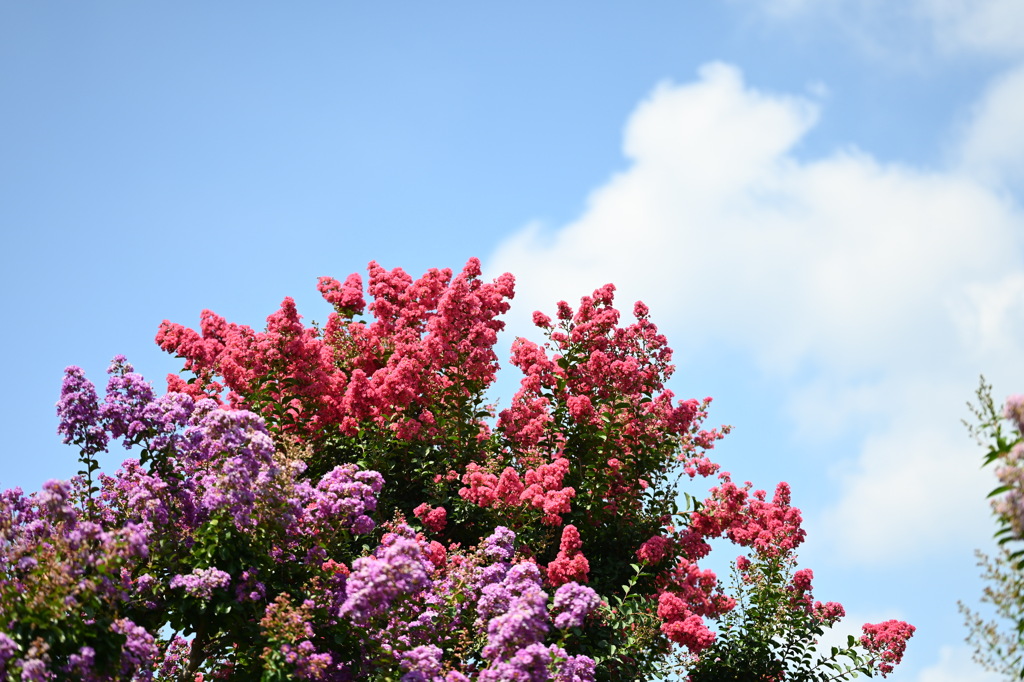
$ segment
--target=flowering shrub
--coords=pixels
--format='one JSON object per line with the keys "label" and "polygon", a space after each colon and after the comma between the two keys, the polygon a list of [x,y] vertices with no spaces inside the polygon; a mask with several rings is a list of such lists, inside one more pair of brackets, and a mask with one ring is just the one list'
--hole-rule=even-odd
{"label": "flowering shrub", "polygon": [[[673,672],[695,679],[800,679],[828,667],[834,680],[858,672],[887,674],[898,661],[914,628],[895,621],[870,627],[840,655],[818,664],[807,653],[824,627],[842,617],[842,606],[811,601],[810,570],[792,572],[804,532],[785,483],[772,496],[735,483],[706,454],[730,430],[702,428],[711,399],[678,401],[664,385],[672,372],[671,351],[641,302],[634,307],[635,323],[622,325],[611,285],[600,288],[574,309],[560,301],[554,319],[538,311],[533,319],[548,339],[543,345],[517,338],[511,360],[525,375],[509,407],[499,411],[483,398],[499,366],[493,348],[514,288],[510,274],[486,284],[474,258],[460,274],[434,269],[418,280],[370,263],[367,305],[360,276],[320,279],[318,288],[334,309],[324,326],[305,326],[288,298],[260,333],[204,310],[199,331],[164,321],[156,337],[161,347],[183,359],[191,378],[168,376],[168,392],[160,395],[121,357],[115,358],[103,400],[79,368],[68,368],[58,407],[61,435],[80,450],[80,476],[26,497],[16,489],[0,497],[0,673],[9,679],[270,680],[556,680],[564,682],[649,679]],[[732,595],[702,563],[721,536],[749,552],[736,563],[742,579]],[[133,455],[112,475],[100,472],[95,456],[119,440]],[[680,487],[718,475],[702,502]]]}
{"label": "flowering shrub", "polygon": [[[974,423],[965,422],[972,436],[987,450],[983,464],[994,465],[999,484],[990,494],[992,511],[997,520],[999,551],[995,557],[990,557],[981,552],[976,552],[986,584],[981,601],[992,605],[1000,620],[987,619],[960,602],[959,607],[969,631],[967,639],[975,648],[973,659],[985,668],[1010,678],[1024,677],[1024,554],[1019,543],[1024,540],[1024,395],[1010,395],[1001,409],[997,409],[991,394],[991,387],[982,378],[977,393],[978,404],[968,406],[974,416]],[[1009,433],[1003,430],[1007,420],[1014,429]]]}

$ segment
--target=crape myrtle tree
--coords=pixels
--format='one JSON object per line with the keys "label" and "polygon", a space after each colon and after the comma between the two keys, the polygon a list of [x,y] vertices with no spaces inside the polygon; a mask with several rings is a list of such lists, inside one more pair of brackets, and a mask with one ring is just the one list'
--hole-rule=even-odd
{"label": "crape myrtle tree", "polygon": [[[995,618],[988,617],[961,602],[959,606],[969,632],[967,640],[974,648],[973,658],[980,665],[1009,679],[1024,679],[1024,550],[1020,547],[1024,538],[1024,417],[1024,395],[1010,395],[1002,408],[997,408],[991,393],[992,387],[982,378],[977,393],[977,403],[967,405],[975,418],[965,424],[978,443],[986,448],[983,465],[994,465],[999,484],[989,495],[997,526],[998,549],[994,557],[977,551],[985,585],[981,599],[982,603],[988,604]],[[1011,426],[1010,430],[1005,428],[1007,421]]]}
{"label": "crape myrtle tree", "polygon": [[[318,289],[334,309],[324,325],[304,326],[290,297],[259,332],[204,310],[198,331],[165,320],[156,335],[159,346],[184,360],[183,376],[170,375],[167,393],[159,394],[121,357],[115,358],[103,397],[77,367],[67,368],[59,404],[60,434],[80,449],[81,472],[68,482],[50,482],[31,496],[11,489],[0,498],[0,671],[10,680],[213,680],[638,680],[674,675],[693,680],[827,680],[891,672],[914,628],[896,621],[864,627],[864,636],[828,653],[814,650],[818,636],[844,614],[841,605],[812,600],[810,570],[796,570],[795,551],[805,537],[786,483],[771,495],[737,483],[707,456],[728,428],[704,429],[710,399],[678,401],[664,385],[672,372],[671,351],[641,302],[634,307],[635,323],[622,324],[609,284],[572,307],[560,301],[554,315],[534,314],[545,343],[516,339],[511,360],[525,375],[510,405],[500,411],[484,399],[499,366],[493,348],[514,291],[511,274],[485,283],[475,258],[458,274],[434,268],[419,279],[370,263],[367,306],[361,277],[321,278]],[[741,551],[731,592],[702,564],[714,538],[729,538]],[[133,455],[112,475],[100,472],[97,457],[119,440]],[[699,496],[698,480],[711,477],[715,484]]]}

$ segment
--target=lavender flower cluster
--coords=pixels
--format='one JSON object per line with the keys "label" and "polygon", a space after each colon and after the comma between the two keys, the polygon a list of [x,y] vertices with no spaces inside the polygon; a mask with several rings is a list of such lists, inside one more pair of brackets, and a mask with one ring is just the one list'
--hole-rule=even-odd
{"label": "lavender flower cluster", "polygon": [[[1015,538],[1024,540],[1024,441],[1013,446],[1000,460],[996,473],[1001,485],[1006,489],[1004,494],[994,497],[991,504],[995,513],[1009,524]],[[1005,403],[1003,417],[1012,421],[1019,434],[1024,434],[1024,395],[1016,394],[1008,397]]]}
{"label": "lavender flower cluster", "polygon": [[[562,586],[551,604],[536,564],[528,561],[513,563],[515,534],[504,526],[496,529],[467,560],[420,582],[420,568],[430,571],[420,549],[417,563],[409,562],[417,544],[407,526],[384,543],[404,548],[402,552],[378,551],[375,557],[355,561],[348,585],[349,600],[341,611],[354,623],[366,628],[384,652],[395,657],[404,673],[403,682],[454,682],[460,680],[558,680],[581,682],[594,680],[595,662],[587,656],[573,656],[557,645],[545,643],[555,616],[555,627],[561,630],[580,626],[601,601],[592,589],[572,582]],[[445,652],[459,648],[452,632],[486,631],[486,643],[480,651],[481,660],[476,673],[453,670],[440,674],[446,666]]]}
{"label": "lavender flower cluster", "polygon": [[384,484],[383,477],[376,471],[362,471],[354,464],[338,465],[326,474],[311,492],[305,505],[305,522],[302,528],[304,532],[325,532],[332,527],[341,527],[357,534],[367,534],[375,528],[375,523],[369,515],[376,510],[376,498]]}
{"label": "lavender flower cluster", "polygon": [[403,535],[392,534],[384,540],[373,556],[359,558],[353,563],[352,572],[347,581],[346,598],[340,610],[340,615],[348,617],[354,624],[364,625],[375,615],[386,612],[399,596],[413,594],[430,586],[429,572],[432,567],[424,556],[420,545],[412,536],[411,530],[405,527]]}
{"label": "lavender flower cluster", "polygon": [[[102,611],[106,605],[123,603],[130,597],[131,587],[126,575],[149,558],[150,531],[145,524],[129,523],[120,528],[108,529],[87,517],[74,505],[76,490],[69,482],[49,481],[35,494],[26,497],[19,488],[0,493],[0,567],[0,650],[0,675],[27,680],[50,680],[57,673],[86,680],[93,679],[92,670],[95,654],[93,642],[111,634],[126,636],[125,643],[137,633],[128,619],[86,623],[95,631],[92,639],[57,652],[61,620],[77,614]],[[26,642],[11,636],[24,629],[18,618],[28,614],[37,635]],[[141,643],[134,651],[125,650],[123,657],[145,657]]]}
{"label": "lavender flower cluster", "polygon": [[[342,529],[356,534],[370,532],[383,477],[352,465],[339,466],[313,485],[300,478],[303,466],[281,466],[275,456],[275,445],[261,417],[244,410],[224,410],[211,399],[196,400],[183,393],[154,394],[152,387],[119,355],[110,366],[106,396],[102,401],[80,368],[68,367],[58,405],[59,432],[67,443],[77,444],[86,460],[120,439],[127,448],[142,447],[147,460],[128,458],[114,476],[100,475],[98,496],[80,480],[50,483],[28,498],[18,489],[0,492],[0,565],[12,568],[0,572],[0,675],[39,679],[70,675],[81,679],[150,678],[156,668],[167,678],[180,675],[188,668],[190,642],[176,635],[164,640],[134,623],[156,608],[188,609],[188,601],[233,600],[263,614],[268,588],[255,564],[230,572],[207,563],[225,536],[214,524],[227,520],[238,532],[242,548],[265,542],[268,559],[282,567],[268,570],[287,576],[293,558],[322,555],[321,538]],[[312,678],[325,668],[325,655],[300,641],[282,644],[284,660],[292,669]],[[61,647],[50,642],[66,639],[98,643],[111,637],[120,642],[121,658],[113,664],[96,661],[97,646]],[[14,632],[25,631],[24,623],[50,619],[52,628],[36,627],[37,640],[21,641]],[[346,598],[344,576],[327,584],[338,605]],[[173,568],[166,586],[159,585],[152,572]],[[150,557],[153,547],[174,548],[169,555]],[[151,566],[151,560],[172,558],[171,566]],[[203,545],[202,537],[213,538],[213,546]],[[77,613],[96,614],[83,620]],[[76,627],[80,635],[66,637]]]}
{"label": "lavender flower cluster", "polygon": [[214,589],[226,587],[231,581],[231,575],[214,567],[203,569],[196,569],[187,575],[174,575],[169,584],[170,589],[182,588],[187,595],[201,599],[210,599]]}
{"label": "lavender flower cluster", "polygon": [[[213,400],[175,392],[158,396],[123,357],[114,358],[103,401],[79,368],[68,367],[58,408],[59,431],[87,460],[119,439],[127,448],[143,448],[143,459],[129,458],[113,476],[100,474],[98,492],[79,480],[49,483],[31,497],[14,490],[0,494],[0,582],[0,677],[25,679],[198,679],[195,660],[207,660],[208,672],[231,670],[230,655],[214,642],[231,640],[229,613],[247,613],[265,638],[262,663],[299,679],[352,679],[389,659],[404,681],[513,680],[593,681],[594,662],[546,641],[552,630],[579,629],[601,601],[591,588],[571,582],[561,586],[550,600],[536,563],[516,558],[515,532],[500,526],[476,548],[448,552],[402,523],[390,524],[376,549],[345,564],[356,537],[372,533],[383,476],[351,464],[339,465],[315,482],[303,478],[304,464],[282,460],[262,418],[249,411],[224,409]],[[191,639],[142,627],[161,608],[163,621],[196,631],[193,615],[202,612],[214,634],[197,634]],[[327,651],[324,643],[350,640],[356,632],[359,645],[345,654]],[[51,630],[38,625],[35,638],[24,639],[25,623],[51,620]],[[309,598],[294,606],[284,589],[301,589]],[[487,633],[482,649],[471,639],[480,631]],[[477,648],[471,663],[456,653]]]}

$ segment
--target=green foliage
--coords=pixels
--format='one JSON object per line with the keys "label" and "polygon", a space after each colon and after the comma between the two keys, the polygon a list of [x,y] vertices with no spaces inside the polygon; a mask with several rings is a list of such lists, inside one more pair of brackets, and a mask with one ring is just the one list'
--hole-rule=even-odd
{"label": "green foliage", "polygon": [[716,641],[703,652],[689,673],[688,682],[821,682],[850,679],[860,674],[873,675],[872,661],[863,655],[855,638],[850,636],[845,647],[832,647],[826,656],[818,650],[818,642],[828,624],[807,595],[797,590],[793,583],[795,559],[791,554],[775,557],[755,557],[743,571],[734,565],[732,594],[737,601],[736,607],[720,619]]}

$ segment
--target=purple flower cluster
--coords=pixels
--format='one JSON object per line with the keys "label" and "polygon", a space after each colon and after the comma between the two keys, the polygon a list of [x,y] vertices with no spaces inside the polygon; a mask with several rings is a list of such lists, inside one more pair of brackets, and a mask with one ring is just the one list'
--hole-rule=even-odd
{"label": "purple flower cluster", "polygon": [[533,682],[547,682],[550,678],[550,668],[553,661],[552,652],[560,652],[564,655],[564,651],[553,645],[548,647],[540,643],[533,643],[519,650],[508,660],[498,662],[489,668],[481,672],[478,678],[481,682],[499,682],[509,680],[519,680]]}
{"label": "purple flower cluster", "polygon": [[[487,640],[481,654],[491,664],[478,675],[478,680],[514,680],[576,682],[594,682],[595,663],[587,656],[570,656],[557,645],[546,646],[543,641],[549,631],[548,596],[542,589],[542,576],[536,564],[525,562],[514,565],[509,564],[514,555],[515,534],[507,528],[501,527],[481,543],[482,555],[495,562],[479,569],[476,584],[479,594],[477,604],[478,624],[486,624]],[[555,625],[560,629],[582,626],[584,619],[601,601],[593,589],[570,582],[561,586],[556,593],[551,609],[555,616]]]}
{"label": "purple flower cluster", "polygon": [[[112,363],[105,401],[101,402],[79,368],[68,368],[58,409],[61,433],[88,454],[105,448],[111,438],[147,447],[144,461],[129,459],[113,477],[100,474],[101,494],[90,505],[90,520],[81,517],[73,503],[92,496],[82,485],[52,482],[28,499],[18,490],[0,494],[0,563],[16,567],[14,572],[0,575],[0,622],[18,622],[18,613],[30,611],[20,593],[29,574],[58,576],[51,589],[56,618],[109,604],[115,613],[126,601],[147,610],[182,598],[209,600],[217,589],[231,586],[229,573],[196,561],[189,553],[198,536],[218,537],[203,530],[209,522],[227,515],[242,532],[278,538],[271,546],[271,556],[282,563],[311,552],[323,555],[318,536],[342,528],[360,533],[373,529],[371,514],[384,481],[379,474],[348,465],[328,473],[315,488],[299,479],[303,466],[277,466],[274,444],[261,417],[243,410],[223,410],[213,401],[173,392],[159,397],[121,356]],[[95,658],[91,646],[65,653],[51,665],[52,650],[27,647],[9,636],[0,646],[4,669],[16,669],[28,679],[45,679],[59,669],[79,679],[88,679]],[[153,674],[155,638],[128,619],[114,618],[109,633],[122,639],[124,676],[146,679]],[[330,661],[330,655],[317,652],[308,639],[283,642],[278,649],[297,677],[318,678]],[[147,555],[150,536],[179,551],[175,567],[180,571],[162,588],[149,572],[133,576],[136,562]],[[233,594],[240,603],[265,601],[267,588],[254,565],[241,573]],[[181,673],[188,657],[188,642],[172,639],[158,667]],[[336,614],[344,601],[345,575],[340,572],[323,584]],[[381,555],[398,565],[403,550],[400,544]],[[162,590],[177,590],[179,598]],[[417,584],[415,574],[405,582]]]}
{"label": "purple flower cluster", "polygon": [[29,647],[24,657],[20,662],[20,679],[24,682],[42,682],[54,679],[53,675],[49,669],[51,660],[49,653],[50,646],[47,642],[35,639]]}
{"label": "purple flower cluster", "polygon": [[[186,618],[198,601],[232,599],[260,619],[264,660],[296,679],[352,679],[366,662],[339,660],[328,642],[338,636],[320,628],[359,626],[376,662],[387,659],[404,682],[454,682],[474,680],[548,680],[592,682],[594,662],[546,642],[550,629],[580,627],[599,601],[595,591],[571,582],[560,587],[550,602],[538,565],[526,560],[514,565],[516,533],[500,525],[476,547],[467,550],[430,543],[403,523],[391,527],[373,553],[345,565],[354,535],[370,533],[384,481],[380,474],[351,464],[339,465],[315,482],[303,478],[305,465],[277,455],[276,445],[260,415],[177,392],[158,396],[121,355],[112,362],[104,401],[79,368],[68,368],[58,409],[61,434],[88,455],[105,449],[111,440],[145,447],[141,460],[127,459],[114,476],[99,475],[99,497],[83,484],[51,482],[31,497],[12,490],[0,494],[0,563],[12,568],[0,575],[0,623],[14,622],[29,609],[19,591],[29,576],[59,575],[47,596],[56,620],[86,612],[99,617],[74,626],[89,634],[58,652],[45,641],[27,642],[0,631],[0,675],[43,680],[61,676],[84,680],[188,677],[193,643],[175,634],[161,636],[136,624],[154,608],[178,609],[173,618]],[[248,562],[230,573],[210,565],[211,558],[240,541]],[[176,548],[170,564],[143,562],[152,548]],[[97,669],[97,651],[108,651],[111,636],[121,647],[121,658],[99,657],[104,670]],[[293,604],[282,586],[302,591],[304,601]],[[446,657],[455,652],[475,657],[471,665]],[[248,559],[253,550],[264,550],[263,562]],[[164,585],[154,575],[173,575]],[[222,664],[206,660],[210,672]]]}
{"label": "purple flower cluster", "polygon": [[[187,528],[194,528],[208,519],[226,513],[241,531],[256,525],[257,500],[277,504],[278,487],[270,485],[280,473],[273,461],[274,447],[261,418],[248,412],[205,408],[214,407],[212,401],[205,400],[193,405],[190,398],[181,394],[170,394],[148,404],[141,412],[149,422],[145,432],[154,434],[150,446],[159,443],[165,450],[161,455],[166,461],[165,470],[174,470],[176,475],[168,477],[134,459],[127,459],[114,477],[100,474],[102,510],[105,522],[114,523],[120,518],[132,518],[151,523],[162,531],[177,534]],[[182,433],[177,433],[180,426],[187,426]]]}
{"label": "purple flower cluster", "polygon": [[203,569],[195,569],[192,573],[185,575],[177,574],[171,580],[168,586],[172,589],[183,588],[185,593],[193,597],[206,600],[211,598],[214,589],[226,587],[230,582],[231,578],[229,574],[214,567]]}
{"label": "purple flower cluster", "polygon": [[339,465],[326,474],[311,492],[309,500],[305,506],[305,519],[302,531],[317,533],[340,527],[358,534],[364,534],[373,530],[376,523],[367,515],[376,510],[376,498],[383,486],[383,478],[378,472],[359,469],[355,464]]}
{"label": "purple flower cluster", "polygon": [[556,591],[552,606],[555,627],[559,629],[566,629],[576,627],[582,627],[585,619],[601,602],[600,598],[593,589],[574,582],[562,584]]}
{"label": "purple flower cluster", "polygon": [[61,481],[48,481],[39,492],[27,497],[18,489],[4,491],[0,496],[0,564],[8,568],[0,574],[0,617],[5,613],[4,603],[21,598],[23,583],[36,573],[52,573],[61,577],[53,583],[65,607],[82,606],[83,600],[96,597],[118,599],[124,596],[123,586],[113,578],[122,567],[130,566],[148,555],[149,530],[146,526],[129,523],[118,529],[107,531],[98,523],[81,519],[73,504],[71,484]]}
{"label": "purple flower cluster", "polygon": [[429,572],[432,566],[424,556],[420,545],[413,537],[412,530],[405,526],[406,535],[392,534],[384,540],[373,556],[363,557],[354,561],[346,587],[346,599],[340,610],[340,615],[347,617],[355,624],[362,625],[368,622],[370,618],[389,609],[396,600],[405,595],[411,595],[430,586]]}
{"label": "purple flower cluster", "polygon": [[265,598],[266,594],[266,588],[265,584],[257,579],[259,572],[259,568],[250,568],[243,571],[237,584],[235,590],[236,597],[239,602],[252,601],[256,602]]}
{"label": "purple flower cluster", "polygon": [[551,680],[558,682],[595,682],[595,662],[587,656],[569,656],[564,649],[553,644],[548,646],[538,642],[529,645],[517,651],[513,657],[507,660],[498,662],[481,672],[477,679],[481,682],[495,682],[513,680],[527,682],[547,682]]}
{"label": "purple flower cluster", "polygon": [[100,416],[107,421],[107,429],[114,438],[124,437],[124,448],[130,448],[138,438],[146,433],[150,426],[149,420],[144,417],[144,412],[154,398],[153,387],[138,374],[124,356],[118,355],[113,360],[107,371],[110,376],[107,386],[105,402],[99,409]]}
{"label": "purple flower cluster", "polygon": [[273,465],[274,444],[266,430],[263,419],[248,411],[231,411],[216,409],[204,416],[199,424],[199,449],[191,454],[200,462],[208,462],[207,467],[197,467],[195,480],[201,491],[199,506],[211,516],[222,510],[229,512],[240,530],[254,525],[255,504],[260,494],[260,488],[267,485],[276,475],[278,469]]}
{"label": "purple flower cluster", "polygon": [[555,682],[594,682],[596,662],[588,656],[580,655],[575,656],[567,656],[559,667],[555,678]]}
{"label": "purple flower cluster", "polygon": [[7,672],[8,663],[15,655],[19,649],[18,644],[5,633],[0,631],[0,674]]}
{"label": "purple flower cluster", "polygon": [[64,444],[74,443],[79,445],[86,454],[94,454],[105,451],[109,438],[105,428],[101,425],[99,404],[94,384],[86,378],[82,369],[76,366],[70,366],[65,369],[65,374],[60,398],[57,404],[57,409],[59,420],[58,433],[62,435]]}
{"label": "purple flower cluster", "polygon": [[164,450],[177,445],[181,438],[178,430],[187,425],[191,416],[195,410],[196,405],[192,397],[183,393],[168,393],[158,397],[143,409],[141,414],[154,434],[149,444],[152,450]]}
{"label": "purple flower cluster", "polygon": [[115,621],[111,628],[113,632],[125,636],[125,641],[122,650],[121,672],[126,676],[135,675],[134,679],[141,680],[152,680],[152,664],[159,655],[159,650],[155,643],[153,635],[127,618],[123,618]]}
{"label": "purple flower cluster", "polygon": [[93,670],[95,663],[95,651],[92,647],[86,646],[82,646],[77,653],[71,654],[65,672],[69,673],[79,680],[99,680],[94,674]]}
{"label": "purple flower cluster", "polygon": [[188,665],[191,649],[191,642],[176,634],[167,645],[158,668],[159,679],[178,679],[183,678]]}
{"label": "purple flower cluster", "polygon": [[514,532],[503,526],[498,526],[491,535],[484,540],[481,544],[485,556],[489,559],[499,561],[510,561],[514,554],[514,543],[516,536]]}
{"label": "purple flower cluster", "polygon": [[291,665],[298,679],[321,679],[321,675],[332,663],[332,656],[327,653],[318,652],[312,642],[308,640],[304,640],[297,645],[283,644],[280,649],[286,662]]}
{"label": "purple flower cluster", "polygon": [[443,650],[435,645],[421,645],[401,654],[400,659],[401,666],[405,673],[401,678],[401,682],[433,682],[440,679]]}
{"label": "purple flower cluster", "polygon": [[[120,502],[123,509],[131,510],[134,516],[159,528],[165,527],[171,524],[172,502],[167,482],[159,476],[151,474],[138,460],[129,459],[124,461],[116,479],[100,474],[100,482],[105,486],[101,497],[108,502]],[[114,508],[108,504],[103,507],[108,522],[115,522]],[[191,505],[187,505],[192,512],[188,517],[195,517]]]}
{"label": "purple flower cluster", "polygon": [[480,551],[483,558],[495,562],[479,568],[472,582],[478,596],[476,606],[476,627],[485,627],[490,619],[505,612],[508,607],[509,594],[504,582],[512,566],[510,562],[514,555],[515,533],[507,528],[499,526],[494,532],[480,543]]}
{"label": "purple flower cluster", "polygon": [[541,641],[549,630],[547,603],[548,596],[542,589],[542,577],[535,563],[521,563],[512,567],[502,582],[486,586],[482,592],[488,596],[490,602],[503,605],[504,609],[490,619],[487,625],[487,643],[482,652],[484,657],[492,661],[513,656],[519,649]]}

